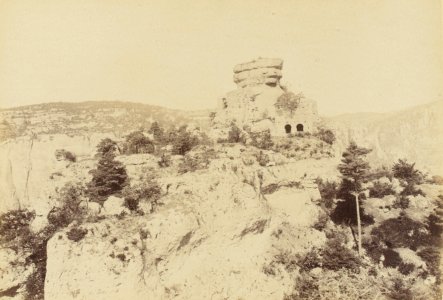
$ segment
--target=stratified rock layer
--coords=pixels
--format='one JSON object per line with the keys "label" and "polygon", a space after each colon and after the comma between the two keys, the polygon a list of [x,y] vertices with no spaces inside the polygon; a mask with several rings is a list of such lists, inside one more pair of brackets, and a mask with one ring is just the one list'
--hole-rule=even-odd
{"label": "stratified rock layer", "polygon": [[262,84],[266,84],[272,86],[277,86],[282,75],[283,60],[279,59],[261,58],[250,62],[237,65],[234,68],[234,81],[238,86],[240,88]]}
{"label": "stratified rock layer", "polygon": [[240,64],[235,66],[233,78],[237,85],[237,89],[228,93],[220,99],[217,111],[212,125],[214,129],[220,129],[220,135],[224,135],[227,128],[234,122],[240,127],[246,126],[253,131],[257,131],[270,130],[273,136],[283,136],[290,132],[285,128],[291,127],[294,132],[301,126],[305,132],[314,132],[319,119],[317,113],[316,103],[312,100],[302,97],[298,99],[297,109],[289,112],[277,111],[276,104],[280,96],[287,92],[280,85],[280,80],[282,77],[283,60],[276,58],[260,58],[249,62]]}

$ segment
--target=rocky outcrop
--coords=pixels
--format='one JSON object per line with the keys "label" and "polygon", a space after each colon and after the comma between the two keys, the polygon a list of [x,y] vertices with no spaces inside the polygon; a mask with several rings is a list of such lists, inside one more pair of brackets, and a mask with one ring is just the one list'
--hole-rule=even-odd
{"label": "rocky outcrop", "polygon": [[222,136],[226,134],[226,130],[232,123],[236,123],[239,127],[243,127],[247,126],[251,131],[257,131],[270,130],[273,136],[284,136],[291,132],[292,127],[294,132],[302,128],[301,130],[311,132],[315,131],[318,120],[316,103],[314,101],[301,96],[297,100],[297,109],[282,113],[282,111],[277,109],[276,104],[280,96],[288,92],[282,89],[280,82],[282,75],[283,60],[276,58],[260,58],[249,62],[241,64],[234,67],[234,81],[237,85],[237,89],[228,93],[220,99],[218,109],[212,122],[212,126],[216,133]]}
{"label": "rocky outcrop", "polygon": [[243,88],[249,86],[264,84],[271,86],[279,86],[279,81],[282,76],[282,72],[283,60],[279,59],[260,58],[250,62],[237,65],[234,68],[234,81],[238,86],[239,88]]}
{"label": "rocky outcrop", "polygon": [[[325,242],[324,234],[311,228],[318,218],[320,209],[316,202],[319,198],[318,189],[310,184],[317,171],[317,167],[305,169],[304,164],[295,164],[265,168],[255,165],[245,166],[240,159],[250,154],[236,147],[212,162],[208,169],[182,175],[158,178],[162,185],[167,187],[167,194],[161,199],[162,204],[156,213],[143,216],[112,217],[98,222],[82,225],[88,232],[84,238],[77,242],[68,239],[65,231],[55,235],[48,244],[48,257],[45,290],[45,299],[114,299],[118,298],[149,299],[280,299],[293,288],[294,279],[283,267],[276,267],[274,275],[264,272],[264,268],[273,262],[277,254],[287,251],[302,253]],[[147,166],[142,164],[136,164],[133,157],[128,172],[132,178],[136,179]],[[277,185],[276,189],[264,194],[260,191],[268,185]],[[286,185],[287,181],[300,183]]]}

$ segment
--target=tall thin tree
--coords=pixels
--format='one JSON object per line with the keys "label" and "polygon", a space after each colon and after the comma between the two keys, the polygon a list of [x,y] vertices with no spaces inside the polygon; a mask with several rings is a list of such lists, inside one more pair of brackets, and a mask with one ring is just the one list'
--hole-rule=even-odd
{"label": "tall thin tree", "polygon": [[355,197],[356,205],[356,212],[358,235],[358,252],[360,256],[362,252],[361,222],[359,199],[359,195],[364,191],[363,187],[363,183],[367,182],[370,168],[369,163],[363,158],[373,150],[357,146],[355,142],[352,141],[345,151],[343,152],[342,157],[341,164],[339,164],[338,169],[340,171],[342,179],[348,181],[350,190],[348,192]]}

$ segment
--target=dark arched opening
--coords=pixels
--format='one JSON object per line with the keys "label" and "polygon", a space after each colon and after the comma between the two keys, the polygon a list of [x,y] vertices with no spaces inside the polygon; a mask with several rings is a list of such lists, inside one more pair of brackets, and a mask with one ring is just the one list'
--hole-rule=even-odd
{"label": "dark arched opening", "polygon": [[285,127],[285,131],[287,134],[291,133],[291,125],[287,124],[288,125],[285,125],[284,129]]}
{"label": "dark arched opening", "polygon": [[297,130],[297,132],[303,132],[304,128],[302,124],[297,124],[296,128]]}

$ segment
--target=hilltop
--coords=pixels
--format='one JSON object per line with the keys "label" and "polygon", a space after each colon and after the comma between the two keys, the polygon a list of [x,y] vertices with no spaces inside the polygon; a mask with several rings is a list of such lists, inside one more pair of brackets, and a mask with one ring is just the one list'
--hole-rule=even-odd
{"label": "hilltop", "polygon": [[90,102],[70,103],[63,102],[57,103],[48,103],[4,109],[0,109],[0,140],[23,136],[29,136],[33,134],[65,134],[70,136],[79,135],[86,135],[90,133],[109,133],[119,136],[138,129],[148,128],[154,120],[165,126],[172,124],[194,124],[198,126],[207,126],[209,115],[208,111],[186,111],[170,109],[163,107],[131,102],[115,101],[88,101]]}

